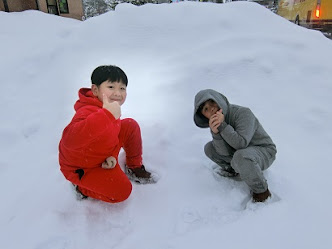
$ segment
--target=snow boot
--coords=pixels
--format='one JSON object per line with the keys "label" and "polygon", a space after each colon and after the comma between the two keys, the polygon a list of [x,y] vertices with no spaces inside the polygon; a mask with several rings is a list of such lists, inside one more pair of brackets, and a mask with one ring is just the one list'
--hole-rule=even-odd
{"label": "snow boot", "polygon": [[214,173],[220,176],[225,177],[237,177],[239,174],[236,172],[235,172],[233,168],[229,167],[224,167],[217,165],[215,165],[212,170],[213,170]]}
{"label": "snow boot", "polygon": [[74,184],[73,185],[74,189],[75,187],[76,194],[76,198],[79,200],[83,200],[88,198],[89,197],[85,195],[79,190],[79,186]]}
{"label": "snow boot", "polygon": [[146,170],[144,165],[140,166],[142,167],[134,168],[129,168],[128,166],[124,167],[126,168],[126,173],[129,179],[137,183],[143,184],[156,183],[157,181],[157,179],[155,175],[147,171]]}
{"label": "snow boot", "polygon": [[253,202],[262,202],[266,201],[270,196],[271,198],[271,194],[268,188],[265,192],[261,193],[254,193],[252,194],[253,200]]}

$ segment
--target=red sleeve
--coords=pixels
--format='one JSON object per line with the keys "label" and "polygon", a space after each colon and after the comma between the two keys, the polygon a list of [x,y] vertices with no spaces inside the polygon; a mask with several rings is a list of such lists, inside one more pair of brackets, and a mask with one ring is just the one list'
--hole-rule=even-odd
{"label": "red sleeve", "polygon": [[118,137],[120,130],[120,119],[116,120],[112,114],[107,110],[103,108],[93,107],[90,106],[79,110],[74,117],[72,121],[64,130],[62,139],[65,143],[65,146],[70,148],[73,150],[80,148],[85,147],[92,143],[96,139],[100,138],[101,142],[104,139],[108,141],[108,144],[111,140],[115,146],[118,142]]}

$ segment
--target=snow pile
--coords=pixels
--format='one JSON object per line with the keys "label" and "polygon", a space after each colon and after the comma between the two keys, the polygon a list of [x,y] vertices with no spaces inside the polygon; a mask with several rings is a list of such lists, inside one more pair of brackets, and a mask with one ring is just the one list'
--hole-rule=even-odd
{"label": "snow pile", "polygon": [[[0,13],[0,23],[4,24],[0,32],[1,48],[0,69],[2,92],[1,104],[0,143],[0,186],[3,190],[0,209],[1,248],[65,249],[118,248],[167,249],[201,248],[207,245],[211,248],[303,248],[331,248],[330,227],[331,217],[331,176],[332,113],[331,109],[332,43],[319,32],[301,28],[283,19],[257,4],[245,2],[222,4],[183,2],[174,4],[146,5],[138,7],[127,4],[118,5],[115,11],[82,22],[31,11],[19,13]],[[127,74],[129,79],[127,100],[123,107],[123,117],[134,117],[141,125],[144,149],[144,161],[147,168],[157,172],[162,177],[156,185],[134,185],[132,196],[125,202],[113,205],[93,200],[77,201],[70,185],[60,173],[57,158],[57,147],[63,128],[71,120],[78,89],[90,86],[90,76],[94,68],[103,64],[119,65]],[[225,94],[232,103],[250,107],[276,143],[278,151],[276,162],[265,173],[271,190],[282,199],[277,202],[243,210],[241,203],[250,193],[244,183],[212,176],[213,163],[204,156],[203,147],[211,138],[208,130],[195,127],[192,117],[194,96],[200,89],[212,88]]]}

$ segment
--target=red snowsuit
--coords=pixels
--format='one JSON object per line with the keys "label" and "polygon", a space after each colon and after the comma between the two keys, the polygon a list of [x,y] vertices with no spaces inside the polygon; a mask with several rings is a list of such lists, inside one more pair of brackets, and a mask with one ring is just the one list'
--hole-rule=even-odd
{"label": "red snowsuit", "polygon": [[[74,106],[76,113],[68,126],[64,129],[59,146],[59,158],[60,168],[66,179],[78,186],[80,191],[85,195],[90,197],[108,202],[114,203],[123,201],[128,198],[132,190],[132,186],[129,180],[118,164],[112,169],[104,169],[100,166],[108,157],[112,156],[118,160],[119,152],[122,146],[126,153],[126,165],[131,168],[140,167],[142,164],[142,147],[140,127],[135,120],[129,118],[121,120],[115,118],[108,110],[104,109],[101,101],[93,95],[91,89],[87,88],[83,88],[79,90],[79,99]],[[85,173],[80,177],[76,170]]]}

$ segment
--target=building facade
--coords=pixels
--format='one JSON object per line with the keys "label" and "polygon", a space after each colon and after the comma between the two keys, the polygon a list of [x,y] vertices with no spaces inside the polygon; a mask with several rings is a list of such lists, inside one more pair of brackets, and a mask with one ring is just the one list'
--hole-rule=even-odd
{"label": "building facade", "polygon": [[27,10],[39,10],[43,12],[76,19],[81,20],[83,19],[84,15],[83,5],[82,0],[0,0],[0,11],[13,12],[17,12]]}

